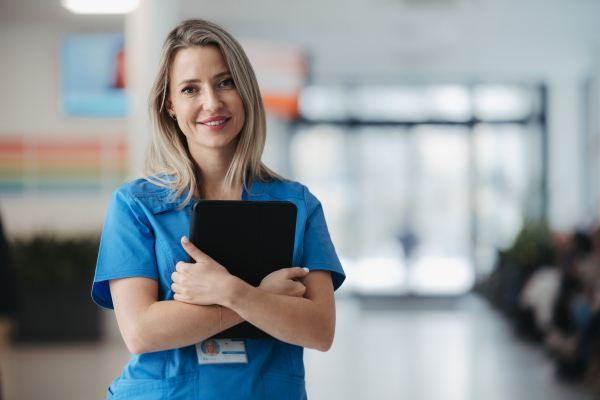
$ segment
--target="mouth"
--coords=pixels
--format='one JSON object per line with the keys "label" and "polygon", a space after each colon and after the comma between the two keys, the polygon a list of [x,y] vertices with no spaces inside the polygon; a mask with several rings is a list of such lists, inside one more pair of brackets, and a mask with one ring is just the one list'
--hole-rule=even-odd
{"label": "mouth", "polygon": [[229,118],[223,119],[215,121],[207,122],[201,124],[203,124],[209,126],[217,126],[222,124],[226,122],[226,121],[230,119]]}
{"label": "mouth", "polygon": [[231,117],[225,117],[220,116],[216,117],[212,117],[205,120],[201,122],[197,122],[197,124],[201,125],[210,130],[216,130],[224,128],[228,123],[231,119]]}

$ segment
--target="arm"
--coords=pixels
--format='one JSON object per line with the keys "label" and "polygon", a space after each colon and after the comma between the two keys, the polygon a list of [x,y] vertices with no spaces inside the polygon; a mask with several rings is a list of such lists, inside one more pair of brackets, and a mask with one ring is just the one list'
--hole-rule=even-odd
{"label": "arm", "polygon": [[239,280],[235,283],[224,304],[243,318],[264,331],[285,342],[322,351],[329,350],[333,342],[335,331],[335,300],[330,271],[321,270],[311,271],[306,277],[300,279],[307,289],[304,298],[296,298],[264,292]]}
{"label": "arm", "polygon": [[[174,301],[158,301],[158,283],[154,279],[138,277],[110,280],[110,287],[115,311],[120,330],[128,348],[134,355],[188,346],[206,339],[245,320],[229,308],[214,305],[195,305]],[[278,270],[264,279],[256,290],[263,292],[277,293],[284,297],[290,296],[301,297],[305,292],[305,287],[299,282],[293,282],[291,278],[305,276],[306,272],[299,268]]]}
{"label": "arm", "polygon": [[115,311],[119,327],[124,340],[129,350],[134,354],[140,354],[188,346],[199,342],[221,331],[243,322],[242,318],[236,313],[224,306],[221,311],[217,305],[205,306],[197,306],[174,301],[158,301],[158,282],[149,278],[135,277],[111,280],[110,287]]}
{"label": "arm", "polygon": [[[335,300],[330,271],[314,271],[300,279],[306,288],[303,298],[292,298],[262,291],[249,285],[228,273],[225,268],[200,251],[184,237],[181,244],[197,263],[191,264],[181,262],[176,265],[177,272],[173,273],[173,282],[172,289],[175,293],[174,299],[186,303],[199,305],[208,304],[220,304],[236,312],[242,318],[275,337],[285,342],[326,352],[332,345],[335,329]],[[289,270],[296,270],[301,268],[293,268]]]}

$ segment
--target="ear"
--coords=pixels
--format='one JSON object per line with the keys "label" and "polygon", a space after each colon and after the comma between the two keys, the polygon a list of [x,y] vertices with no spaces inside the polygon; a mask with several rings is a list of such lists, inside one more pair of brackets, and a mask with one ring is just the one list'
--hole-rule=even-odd
{"label": "ear", "polygon": [[172,101],[171,100],[168,96],[165,102],[165,107],[168,113],[171,115],[175,114],[175,110],[174,110]]}

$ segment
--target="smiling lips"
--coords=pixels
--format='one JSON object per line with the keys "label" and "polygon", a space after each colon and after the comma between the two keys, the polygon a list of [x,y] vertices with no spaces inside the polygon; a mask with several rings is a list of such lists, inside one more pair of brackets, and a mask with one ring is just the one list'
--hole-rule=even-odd
{"label": "smiling lips", "polygon": [[198,124],[203,125],[206,129],[213,130],[218,130],[223,128],[227,125],[231,118],[232,117],[218,116],[214,116],[216,117],[211,117],[204,120],[200,122],[198,122]]}
{"label": "smiling lips", "polygon": [[224,120],[221,120],[205,123],[206,125],[213,126],[219,125],[226,121],[226,119],[222,119]]}

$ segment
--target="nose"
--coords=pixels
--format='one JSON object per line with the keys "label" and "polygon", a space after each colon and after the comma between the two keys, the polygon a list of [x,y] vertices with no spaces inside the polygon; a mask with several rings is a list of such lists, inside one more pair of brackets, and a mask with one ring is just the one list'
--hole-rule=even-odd
{"label": "nose", "polygon": [[212,111],[210,112],[218,111],[223,105],[218,92],[213,88],[209,88],[204,91],[203,108],[207,111]]}

